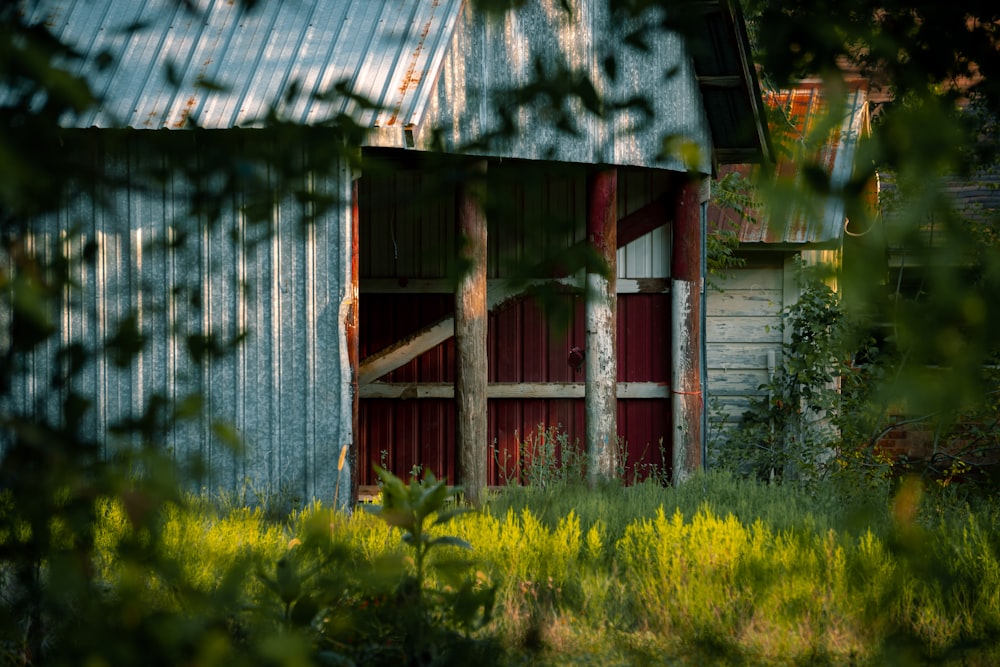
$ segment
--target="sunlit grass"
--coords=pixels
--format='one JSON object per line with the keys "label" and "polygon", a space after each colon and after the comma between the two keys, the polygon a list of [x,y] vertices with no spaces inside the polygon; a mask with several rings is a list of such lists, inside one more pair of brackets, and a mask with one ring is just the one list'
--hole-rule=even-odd
{"label": "sunlit grass", "polygon": [[[835,503],[835,489],[807,494],[793,487],[767,486],[705,474],[676,489],[647,484],[626,488],[609,486],[598,493],[573,484],[500,492],[480,511],[448,524],[446,532],[473,544],[473,553],[443,548],[435,558],[472,557],[479,581],[497,586],[496,614],[489,630],[500,636],[514,660],[546,664],[883,664],[891,656],[905,664],[996,664],[1000,656],[1000,547],[995,507],[988,502],[973,510],[954,498],[924,493],[911,508],[899,508],[900,492],[886,488]],[[260,508],[231,508],[221,511],[201,500],[165,512],[158,547],[191,591],[208,593],[239,580],[238,597],[246,610],[260,604],[261,588],[256,572],[303,544],[336,543],[356,572],[376,573],[373,563],[407,563],[399,535],[367,512],[342,513],[314,504],[277,523]],[[111,585],[142,591],[149,605],[181,605],[185,597],[147,580],[141,586],[118,568],[111,554],[129,544],[143,544],[143,536],[131,535],[126,509],[111,502],[104,507],[96,545],[106,555],[100,575]],[[305,585],[325,585],[320,578]]]}

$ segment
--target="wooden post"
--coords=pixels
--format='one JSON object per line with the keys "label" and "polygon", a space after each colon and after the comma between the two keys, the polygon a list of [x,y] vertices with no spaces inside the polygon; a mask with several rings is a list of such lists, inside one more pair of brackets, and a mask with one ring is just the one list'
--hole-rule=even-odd
{"label": "wooden post", "polygon": [[487,350],[488,313],[487,306],[487,226],[483,203],[487,165],[486,161],[477,161],[468,168],[465,181],[458,194],[457,210],[460,244],[460,255],[465,271],[457,286],[455,304],[456,374],[456,434],[460,480],[465,488],[466,499],[477,507],[487,486],[488,438],[487,427],[487,395],[488,373]]}
{"label": "wooden post", "polygon": [[605,264],[607,273],[588,272],[586,280],[585,398],[585,429],[589,462],[588,471],[589,483],[593,487],[600,481],[614,478],[617,466],[617,402],[616,398],[617,368],[616,332],[617,290],[616,284],[617,262],[616,224],[617,220],[617,171],[612,168],[594,172],[588,177],[587,208],[587,226],[588,240]]}
{"label": "wooden post", "polygon": [[672,358],[673,480],[675,484],[683,481],[703,465],[702,454],[704,402],[702,392],[702,360],[703,236],[704,232],[701,211],[701,179],[685,177],[675,201],[672,240],[671,274],[672,330]]}
{"label": "wooden post", "polygon": [[[359,311],[359,173],[352,180],[351,190],[352,208],[350,227],[351,246],[350,275],[352,295],[345,322],[347,352],[352,375],[351,380],[351,422],[352,441],[347,459],[347,467],[350,477],[350,485],[339,485],[346,491],[347,507],[352,507],[358,502],[358,455],[360,443],[359,412]],[[339,469],[337,474],[339,483],[343,469]]]}

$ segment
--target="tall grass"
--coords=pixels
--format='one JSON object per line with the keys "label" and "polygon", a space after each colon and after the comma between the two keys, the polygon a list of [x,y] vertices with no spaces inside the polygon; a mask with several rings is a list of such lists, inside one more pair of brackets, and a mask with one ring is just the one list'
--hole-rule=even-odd
{"label": "tall grass", "polygon": [[[854,490],[839,503],[837,486],[804,492],[791,486],[768,486],[716,474],[698,476],[674,489],[650,483],[629,487],[609,486],[596,492],[577,482],[506,490],[493,496],[481,511],[449,524],[446,532],[470,543],[477,581],[497,587],[496,613],[491,629],[509,649],[512,662],[546,664],[832,664],[841,665],[922,664],[1000,665],[1000,539],[995,502],[972,508],[948,494],[922,493],[915,484]],[[256,571],[295,551],[297,544],[337,543],[339,561],[326,564],[343,570],[350,561],[365,576],[375,576],[386,563],[408,568],[399,535],[367,513],[344,514],[313,504],[277,524],[262,511],[233,508],[223,513],[196,503],[167,513],[159,548],[166,551],[192,590],[210,592],[232,580],[233,563],[241,563],[240,605],[250,610],[262,596]],[[108,504],[97,544],[108,553],[133,539],[123,508]],[[148,581],[143,593],[151,605],[183,604],[176,594]],[[109,556],[101,574],[112,586],[128,579]],[[445,560],[470,555],[447,546],[433,557]],[[305,585],[328,585],[320,577]],[[433,582],[447,591],[449,581]]]}

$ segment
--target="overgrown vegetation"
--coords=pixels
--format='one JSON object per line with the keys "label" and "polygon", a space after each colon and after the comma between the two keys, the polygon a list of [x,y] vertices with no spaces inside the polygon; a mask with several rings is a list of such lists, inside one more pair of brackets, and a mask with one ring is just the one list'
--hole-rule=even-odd
{"label": "overgrown vegetation", "polygon": [[[990,494],[995,487],[998,437],[997,402],[1000,392],[994,389],[964,409],[906,415],[904,405],[893,401],[894,393],[884,391],[889,383],[901,381],[908,361],[896,343],[883,339],[881,347],[868,320],[854,316],[843,306],[841,297],[825,284],[815,279],[807,282],[797,302],[782,312],[783,341],[781,360],[768,382],[758,387],[759,395],[735,424],[722,425],[720,435],[711,442],[711,462],[742,476],[770,482],[786,480],[807,484],[840,475],[850,485],[910,473],[946,485],[959,480],[967,491]],[[983,376],[996,387],[996,373],[987,371]],[[930,376],[943,371],[932,368],[927,370]]]}
{"label": "overgrown vegetation", "polygon": [[[158,563],[142,567],[119,554],[153,537],[136,533],[121,502],[104,502],[96,527],[100,599],[85,601],[64,590],[69,610],[124,607],[127,615],[103,619],[121,632],[139,633],[165,654],[161,664],[468,664],[471,655],[477,664],[822,664],[841,665],[922,664],[991,665],[1000,657],[1000,546],[994,529],[1000,510],[994,501],[972,509],[946,488],[924,489],[915,479],[873,486],[845,503],[838,487],[824,482],[805,495],[795,484],[762,484],[721,473],[697,476],[676,489],[653,483],[603,489],[598,501],[584,483],[500,491],[475,514],[454,503],[455,490],[430,477],[405,483],[384,472],[381,505],[372,512],[345,513],[314,504],[275,523],[262,509],[226,508],[196,500],[167,508],[159,518]],[[48,625],[43,642],[57,664],[71,641],[75,659],[108,655],[106,646],[87,645],[68,622]],[[8,636],[2,664],[35,664],[31,656]],[[122,653],[113,664],[139,657]]]}

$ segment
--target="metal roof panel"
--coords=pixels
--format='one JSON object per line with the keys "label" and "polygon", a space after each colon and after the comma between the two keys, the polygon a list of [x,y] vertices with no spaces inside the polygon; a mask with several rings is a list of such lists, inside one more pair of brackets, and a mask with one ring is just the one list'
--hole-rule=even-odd
{"label": "metal roof panel", "polygon": [[[353,113],[361,124],[372,127],[418,124],[449,42],[463,0],[394,0],[390,3],[367,0],[335,0],[264,2],[249,10],[237,3],[218,0],[196,3],[196,12],[177,2],[136,3],[129,0],[41,0],[29,20],[44,20],[54,33],[86,55],[81,65],[102,102],[72,123],[84,127],[182,128],[192,121],[207,128],[259,127],[276,103],[280,116],[295,123],[316,124],[339,113]],[[344,96],[327,95],[339,81],[350,81],[354,90],[385,109],[377,113]],[[95,65],[102,52],[114,56],[114,65],[102,71]],[[285,98],[295,88],[299,94]]]}
{"label": "metal roof panel", "polygon": [[[807,82],[792,90],[775,91],[765,95],[765,105],[782,111],[789,124],[771,128],[771,134],[784,152],[777,155],[775,171],[786,187],[798,191],[803,187],[802,165],[809,161],[829,175],[831,188],[835,189],[846,184],[852,176],[858,141],[868,130],[867,90],[856,84],[845,96],[841,119],[827,119],[830,108],[819,85]],[[798,201],[782,217],[767,216],[758,211],[749,211],[744,216],[732,209],[721,209],[713,204],[709,223],[716,229],[729,229],[736,231],[742,244],[786,244],[790,245],[839,243],[843,235],[845,220],[843,201],[832,195],[824,201]],[[734,172],[752,181],[759,173],[760,167],[743,164],[720,169],[720,176]],[[828,124],[832,127],[826,136],[817,135]]]}

